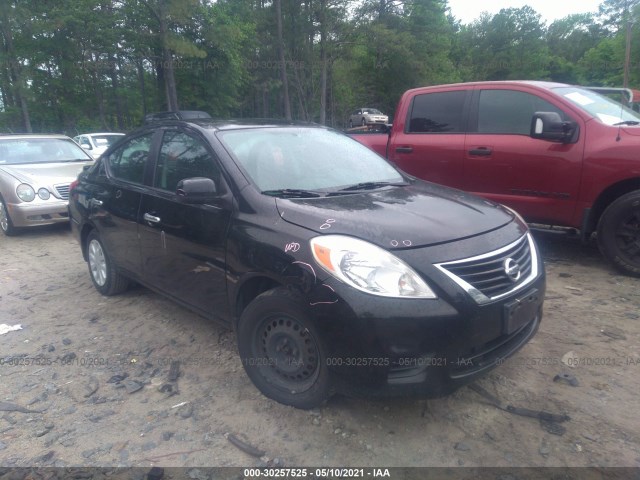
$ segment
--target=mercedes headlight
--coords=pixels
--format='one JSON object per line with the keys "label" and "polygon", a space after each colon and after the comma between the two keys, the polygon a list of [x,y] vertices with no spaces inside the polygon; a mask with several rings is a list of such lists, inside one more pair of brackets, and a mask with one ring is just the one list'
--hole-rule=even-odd
{"label": "mercedes headlight", "polygon": [[30,185],[26,184],[21,184],[17,186],[16,191],[17,196],[24,202],[30,202],[34,200],[36,195],[34,189]]}
{"label": "mercedes headlight", "polygon": [[347,284],[357,289],[370,294],[388,297],[433,299],[438,297],[411,267],[389,252],[368,242],[343,235],[327,235],[313,238],[310,242],[312,251],[315,259],[322,268],[335,277]]}

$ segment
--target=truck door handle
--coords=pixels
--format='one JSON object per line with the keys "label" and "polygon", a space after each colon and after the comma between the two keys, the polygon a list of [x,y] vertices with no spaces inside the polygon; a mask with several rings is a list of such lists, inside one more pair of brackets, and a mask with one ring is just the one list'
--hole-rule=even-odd
{"label": "truck door handle", "polygon": [[160,217],[154,216],[148,213],[146,213],[143,215],[143,219],[148,222],[153,223],[158,223],[161,221]]}
{"label": "truck door handle", "polygon": [[397,147],[395,151],[398,153],[412,153],[413,151],[412,147]]}
{"label": "truck door handle", "polygon": [[488,148],[476,148],[478,149],[473,149],[468,152],[470,155],[481,156],[489,156],[492,154],[492,150]]}

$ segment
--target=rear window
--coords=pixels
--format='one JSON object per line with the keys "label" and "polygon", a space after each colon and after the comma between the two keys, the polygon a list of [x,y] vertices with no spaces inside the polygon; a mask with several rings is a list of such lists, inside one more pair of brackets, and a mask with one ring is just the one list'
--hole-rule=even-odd
{"label": "rear window", "polygon": [[408,133],[460,133],[464,131],[463,110],[465,98],[467,92],[463,90],[456,91],[433,93],[418,95],[414,98],[408,125]]}

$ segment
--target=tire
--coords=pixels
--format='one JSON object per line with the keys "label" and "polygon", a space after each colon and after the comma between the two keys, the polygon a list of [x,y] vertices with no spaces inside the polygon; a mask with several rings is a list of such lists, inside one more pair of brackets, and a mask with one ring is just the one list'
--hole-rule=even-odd
{"label": "tire", "polygon": [[94,230],[89,233],[86,241],[86,245],[89,271],[92,281],[95,287],[102,295],[111,296],[125,291],[129,285],[129,280],[118,272],[115,265],[110,258],[103,245],[97,232]]}
{"label": "tire", "polygon": [[0,197],[0,230],[7,236],[13,236],[18,233],[18,229],[14,226],[12,221],[10,217],[6,206],[2,197]]}
{"label": "tire", "polygon": [[238,347],[245,371],[256,387],[266,396],[283,404],[303,409],[314,408],[324,403],[330,396],[330,378],[326,362],[326,352],[317,329],[307,314],[305,306],[297,295],[284,288],[277,288],[263,293],[254,299],[245,309],[240,318],[238,328]]}
{"label": "tire", "polygon": [[597,238],[599,247],[604,256],[617,268],[623,272],[635,276],[640,276],[640,190],[636,190],[620,197],[608,206],[599,220],[597,232]]}
{"label": "tire", "polygon": [[366,126],[367,122],[366,124],[366,120],[363,116],[361,123],[362,126]]}

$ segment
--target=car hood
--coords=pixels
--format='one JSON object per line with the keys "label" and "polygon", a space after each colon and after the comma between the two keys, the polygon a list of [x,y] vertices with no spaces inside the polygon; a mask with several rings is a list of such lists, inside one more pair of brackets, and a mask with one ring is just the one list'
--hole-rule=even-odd
{"label": "car hood", "polygon": [[409,186],[385,188],[381,190],[348,195],[305,199],[277,199],[276,204],[280,215],[285,221],[311,230],[320,234],[343,234],[360,238],[387,249],[403,248],[432,245],[475,236],[502,227],[513,220],[513,215],[500,205],[460,191],[425,182],[419,181]]}
{"label": "car hood", "polygon": [[85,165],[92,164],[91,160],[75,162],[38,163],[34,164],[8,165],[0,165],[0,170],[12,176],[21,182],[39,186],[46,185],[52,185],[62,183],[69,183],[75,180]]}

